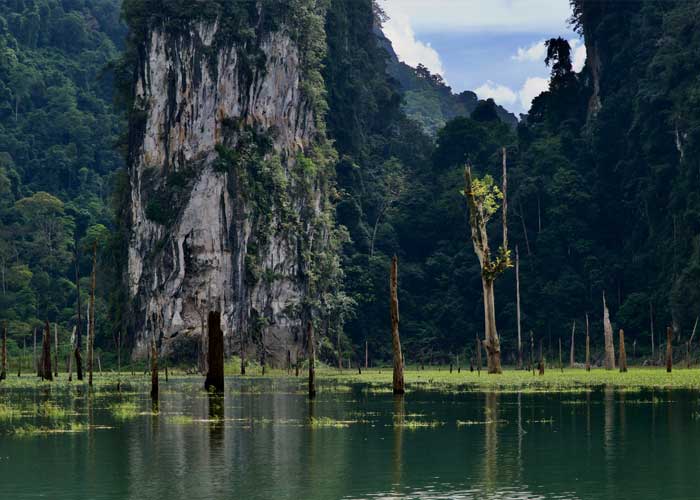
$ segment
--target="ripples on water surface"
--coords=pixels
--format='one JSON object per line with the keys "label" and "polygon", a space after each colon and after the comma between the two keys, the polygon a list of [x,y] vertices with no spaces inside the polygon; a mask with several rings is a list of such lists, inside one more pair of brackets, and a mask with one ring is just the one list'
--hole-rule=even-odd
{"label": "ripples on water surface", "polygon": [[[402,400],[385,393],[367,392],[360,384],[341,391],[321,391],[315,403],[309,403],[295,382],[230,380],[223,400],[200,391],[200,381],[191,379],[162,384],[159,413],[153,413],[146,386],[126,387],[121,397],[100,390],[90,398],[80,389],[2,389],[0,403],[22,412],[0,417],[0,498],[9,500],[35,498],[70,499],[577,499],[602,498],[667,499],[700,498],[700,425],[697,393],[689,391],[619,392],[607,390],[570,394],[507,394],[412,392]],[[62,433],[44,433],[59,427]]]}

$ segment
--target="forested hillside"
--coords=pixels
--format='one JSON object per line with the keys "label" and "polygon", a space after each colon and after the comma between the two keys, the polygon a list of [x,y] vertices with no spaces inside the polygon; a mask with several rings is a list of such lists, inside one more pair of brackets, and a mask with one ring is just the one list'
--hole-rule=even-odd
{"label": "forested hillside", "polygon": [[[123,163],[119,145],[124,124],[113,106],[113,86],[109,66],[119,55],[125,35],[124,25],[120,22],[119,3],[113,0],[9,0],[0,5],[0,317],[9,320],[11,350],[46,320],[58,323],[65,341],[76,320],[76,270],[81,275],[83,304],[87,305],[91,267],[91,241],[101,239],[100,262],[108,263],[109,228],[114,225],[109,196],[117,180],[116,173]],[[99,335],[111,335],[106,300],[100,298],[95,306]],[[105,276],[100,279],[100,291],[109,288]]]}
{"label": "forested hillside", "polygon": [[[322,355],[333,363],[338,342],[343,359],[359,356],[368,341],[373,359],[389,359],[388,277],[391,255],[399,256],[402,341],[408,361],[445,361],[458,354],[471,357],[475,336],[483,332],[483,310],[479,264],[470,243],[463,190],[463,165],[471,161],[476,172],[500,179],[500,147],[508,147],[510,247],[519,250],[523,333],[552,347],[560,337],[567,343],[574,320],[580,333],[589,314],[594,352],[602,350],[602,296],[605,291],[615,327],[623,328],[638,353],[649,353],[652,321],[658,347],[666,323],[686,338],[700,310],[700,119],[697,56],[700,50],[699,5],[682,0],[625,2],[573,0],[573,23],[585,37],[589,59],[581,74],[573,72],[566,40],[549,41],[550,90],[536,99],[526,119],[517,126],[494,102],[478,102],[471,92],[454,96],[438,75],[399,64],[383,37],[377,36],[383,13],[369,0],[330,0],[325,20],[327,51],[323,68],[327,109],[324,122],[338,156],[334,196],[337,220],[350,236],[342,251],[347,320],[343,334],[328,331]],[[123,280],[109,270],[124,269],[124,235],[116,232],[110,193],[123,188],[124,103],[114,102],[112,62],[118,61],[126,34],[118,0],[14,0],[0,5],[0,317],[10,321],[11,342],[17,343],[45,320],[58,322],[65,340],[76,321],[75,259],[77,253],[83,305],[87,303],[92,242],[98,239],[98,345],[108,346],[123,311]],[[515,275],[511,269],[496,285],[497,318],[505,362],[514,362],[516,351]]]}

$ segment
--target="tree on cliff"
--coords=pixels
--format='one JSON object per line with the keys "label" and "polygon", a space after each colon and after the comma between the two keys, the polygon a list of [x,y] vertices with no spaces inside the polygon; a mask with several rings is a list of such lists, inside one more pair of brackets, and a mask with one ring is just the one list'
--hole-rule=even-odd
{"label": "tree on cliff", "polygon": [[[489,174],[480,179],[473,176],[470,164],[465,169],[465,188],[464,192],[467,202],[472,241],[480,266],[483,292],[485,331],[485,339],[484,343],[487,353],[488,373],[501,373],[500,343],[496,327],[494,285],[496,278],[512,265],[508,248],[507,229],[507,164],[506,149],[502,149],[503,170],[502,192]],[[496,255],[492,257],[487,230],[487,225],[492,216],[498,211],[502,199],[502,219],[503,239]]]}

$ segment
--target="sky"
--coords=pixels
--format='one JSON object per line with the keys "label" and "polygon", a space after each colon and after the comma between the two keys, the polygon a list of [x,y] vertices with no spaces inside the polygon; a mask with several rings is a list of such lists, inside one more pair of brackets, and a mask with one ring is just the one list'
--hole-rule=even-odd
{"label": "sky", "polygon": [[379,0],[389,18],[384,27],[385,34],[392,42],[399,59],[412,66],[422,63],[434,73],[440,73],[454,91],[473,90],[481,99],[490,98],[516,114],[527,112],[534,97],[547,88],[549,71],[544,63],[545,53],[544,40],[559,36],[569,39],[572,46],[574,68],[579,71],[585,62],[585,47],[578,35],[573,32],[567,21],[570,16],[569,0]]}

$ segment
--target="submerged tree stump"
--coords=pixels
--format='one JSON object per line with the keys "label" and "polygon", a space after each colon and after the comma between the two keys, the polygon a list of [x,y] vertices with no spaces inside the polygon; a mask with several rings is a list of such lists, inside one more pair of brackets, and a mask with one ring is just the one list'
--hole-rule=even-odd
{"label": "submerged tree stump", "polygon": [[213,311],[208,313],[208,345],[207,360],[208,370],[205,382],[205,389],[209,390],[212,389],[218,392],[224,392],[224,344],[223,333],[221,327],[221,315],[219,311]]}
{"label": "submerged tree stump", "polygon": [[309,364],[308,381],[308,395],[310,399],[314,399],[316,395],[315,372],[315,343],[312,322],[309,320],[307,324],[307,335]]}
{"label": "submerged tree stump", "polygon": [[395,254],[392,259],[390,282],[391,316],[392,337],[393,359],[393,394],[404,394],[404,365],[399,334],[399,314],[398,291],[398,259]]}
{"label": "submerged tree stump", "polygon": [[620,328],[619,333],[619,372],[623,373],[627,372],[627,364],[625,344],[624,335],[624,330]]}
{"label": "submerged tree stump", "polygon": [[667,329],[666,358],[666,369],[667,373],[671,373],[673,365],[672,342],[672,328],[669,326]]}

